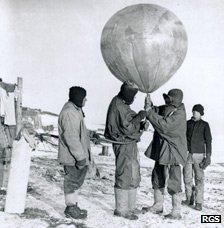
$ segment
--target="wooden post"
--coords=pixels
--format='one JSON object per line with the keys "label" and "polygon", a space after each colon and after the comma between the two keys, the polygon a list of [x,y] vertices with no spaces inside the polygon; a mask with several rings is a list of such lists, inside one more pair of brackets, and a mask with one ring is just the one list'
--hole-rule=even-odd
{"label": "wooden post", "polygon": [[24,212],[25,208],[25,204],[26,200],[27,190],[29,175],[31,159],[31,148],[25,139],[25,135],[23,135],[19,141],[14,141],[12,153],[10,170],[9,175],[5,205],[5,212],[10,213],[18,213],[20,214]]}
{"label": "wooden post", "polygon": [[102,149],[102,155],[104,156],[108,156],[108,152],[109,148],[108,146],[103,146]]}
{"label": "wooden post", "polygon": [[23,79],[20,77],[18,77],[17,80],[17,89],[18,91],[16,105],[16,137],[20,131],[22,127],[22,95]]}

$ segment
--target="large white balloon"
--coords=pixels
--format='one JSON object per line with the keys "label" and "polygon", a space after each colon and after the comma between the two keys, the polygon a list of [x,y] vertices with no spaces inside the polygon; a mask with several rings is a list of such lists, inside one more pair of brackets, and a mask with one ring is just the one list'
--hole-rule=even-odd
{"label": "large white balloon", "polygon": [[166,9],[157,5],[147,4],[140,4],[129,6],[114,14],[106,24],[103,30],[101,38],[101,51],[105,62],[113,75],[122,81],[128,80],[135,83],[142,92],[150,93],[157,89],[171,78],[182,64],[187,52],[187,34],[181,21],[173,13]]}

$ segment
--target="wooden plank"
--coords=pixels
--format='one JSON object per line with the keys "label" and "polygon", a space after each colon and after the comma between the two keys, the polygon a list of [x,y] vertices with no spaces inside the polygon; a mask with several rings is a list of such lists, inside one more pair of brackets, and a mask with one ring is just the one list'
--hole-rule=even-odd
{"label": "wooden plank", "polygon": [[18,91],[16,105],[16,125],[17,123],[16,130],[16,134],[17,136],[20,131],[22,127],[22,97],[23,79],[20,77],[18,77],[17,80],[17,87]]}

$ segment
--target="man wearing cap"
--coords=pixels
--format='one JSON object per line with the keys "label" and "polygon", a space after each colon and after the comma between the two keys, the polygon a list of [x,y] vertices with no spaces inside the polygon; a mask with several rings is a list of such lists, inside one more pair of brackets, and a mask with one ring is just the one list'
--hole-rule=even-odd
{"label": "man wearing cap", "polygon": [[[143,207],[141,212],[145,213],[149,211],[156,214],[159,214],[163,212],[164,191],[165,189],[166,174],[167,166],[159,163],[160,157],[161,147],[163,143],[163,139],[160,135],[156,130],[154,130],[153,139],[145,153],[146,157],[147,157],[155,161],[155,164],[152,173],[151,179],[152,185],[154,192],[154,203],[152,206],[148,207]],[[154,106],[154,110],[161,116],[165,118],[167,118],[173,111],[174,107],[170,105],[170,99],[165,94],[164,97],[165,105],[158,106],[158,107]]]}
{"label": "man wearing cap", "polygon": [[[186,200],[181,203],[187,205],[194,205],[195,209],[200,211],[202,210],[204,189],[204,170],[211,162],[211,146],[212,138],[210,128],[208,123],[201,119],[204,114],[204,108],[201,104],[197,104],[193,106],[192,113],[193,111],[193,117],[187,121],[187,138],[188,150],[189,152],[186,166],[183,169],[185,188]],[[191,196],[192,196],[193,178],[193,174],[194,172],[195,188],[195,206]]]}
{"label": "man wearing cap", "polygon": [[[86,90],[81,87],[76,86],[70,88],[69,93],[69,101],[65,103],[60,113],[58,121],[59,141],[59,150],[58,157],[59,163],[63,165],[65,173],[64,180],[64,187],[65,201],[66,207],[64,212],[67,217],[71,217],[77,219],[83,219],[87,217],[87,210],[81,210],[78,206],[78,190],[82,185],[84,181],[87,171],[88,166],[91,162],[90,143],[89,132],[86,127],[84,121],[84,114],[82,108],[84,107],[86,100]],[[91,132],[92,136],[97,138],[96,133]]]}
{"label": "man wearing cap", "polygon": [[153,154],[156,161],[152,176],[152,179],[154,191],[154,205],[147,210],[157,213],[162,213],[163,211],[164,189],[168,172],[168,179],[167,183],[168,192],[172,197],[172,212],[165,216],[166,218],[177,219],[181,219],[181,200],[180,196],[181,188],[181,169],[180,165],[185,166],[187,159],[187,150],[186,127],[186,113],[184,104],[182,103],[183,97],[183,92],[179,89],[172,89],[167,94],[163,94],[166,104],[165,114],[161,115],[156,112],[149,97],[145,100],[145,109],[147,112],[147,118],[150,122],[159,136],[148,149],[147,154]]}
{"label": "man wearing cap", "polygon": [[116,208],[114,212],[114,216],[120,216],[132,220],[139,219],[135,213],[136,205],[136,198],[137,188],[140,182],[140,174],[139,155],[137,147],[137,142],[140,141],[140,137],[142,133],[142,130],[146,127],[144,122],[142,120],[146,117],[146,112],[142,110],[138,114],[131,110],[130,106],[133,102],[138,90],[134,85],[129,82],[124,82],[121,87],[120,92],[112,100],[110,104],[108,109],[105,130],[104,134],[106,138],[114,141],[113,148],[115,155],[116,160],[115,183],[114,189],[115,193],[115,200]]}

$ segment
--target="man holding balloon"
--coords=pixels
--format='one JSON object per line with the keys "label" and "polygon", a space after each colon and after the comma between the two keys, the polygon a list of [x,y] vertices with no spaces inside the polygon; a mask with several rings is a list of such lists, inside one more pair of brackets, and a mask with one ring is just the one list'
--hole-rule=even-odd
{"label": "man holding balloon", "polygon": [[[181,189],[181,166],[179,165],[185,166],[187,159],[187,151],[186,128],[186,113],[184,105],[182,102],[183,98],[183,92],[178,89],[172,89],[166,94],[162,94],[168,105],[169,110],[165,117],[158,114],[155,110],[149,97],[146,98],[145,105],[145,110],[148,112],[146,117],[150,122],[160,137],[159,148],[155,165],[153,172],[154,179],[157,179],[158,181],[153,180],[154,196],[154,202],[153,207],[143,208],[143,212],[151,211],[157,213],[163,213],[163,197],[165,184],[167,176],[166,174],[168,173],[168,192],[172,197],[172,212],[165,216],[165,218],[177,219],[181,219],[181,199],[180,195]],[[155,152],[151,146],[148,149],[148,154]]]}
{"label": "man holding balloon", "polygon": [[108,139],[114,141],[113,148],[116,160],[115,163],[116,167],[115,176],[115,184],[114,188],[115,194],[115,200],[116,208],[114,212],[114,216],[120,216],[132,220],[138,219],[136,212],[136,196],[140,181],[140,173],[139,154],[137,146],[137,142],[139,142],[143,131],[147,128],[147,124],[144,120],[146,116],[146,111],[141,110],[138,114],[131,110],[130,106],[133,102],[138,90],[135,86],[128,82],[124,82],[121,87],[120,91],[117,96],[114,97],[111,102],[108,109],[104,137]]}

